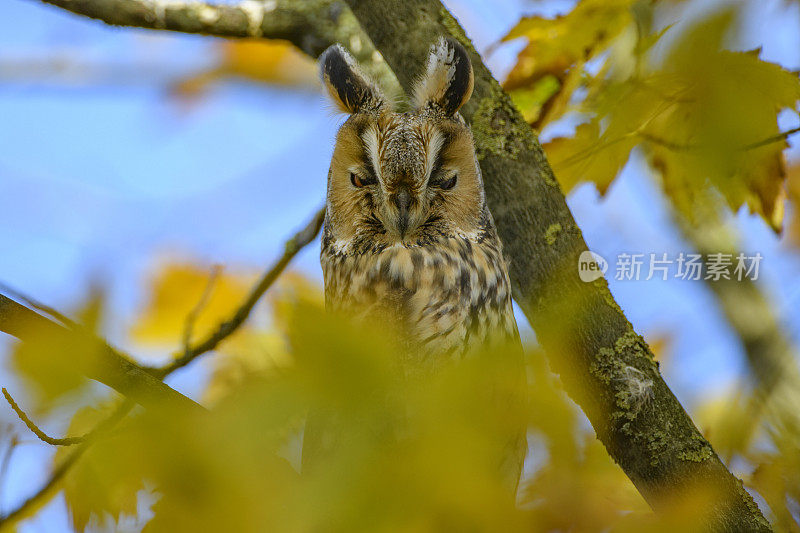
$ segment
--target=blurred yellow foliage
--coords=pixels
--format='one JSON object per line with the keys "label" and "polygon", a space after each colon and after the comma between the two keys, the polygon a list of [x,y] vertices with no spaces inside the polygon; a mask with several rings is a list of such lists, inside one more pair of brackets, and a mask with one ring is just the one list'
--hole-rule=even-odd
{"label": "blurred yellow foliage", "polygon": [[317,85],[317,66],[315,61],[288,42],[263,40],[244,40],[242,41],[224,41],[220,42],[223,59],[220,68],[224,73],[234,76],[239,76],[259,81],[287,85]]}
{"label": "blurred yellow foliage", "polygon": [[[83,531],[93,516],[99,525],[111,523],[122,514],[135,515],[137,508],[137,492],[145,488],[143,478],[134,472],[121,469],[115,469],[113,464],[105,464],[100,454],[90,453],[81,457],[77,467],[72,469],[69,476],[66,476],[62,487],[75,531]],[[68,435],[82,435],[90,431],[112,413],[111,407],[106,406],[100,408],[86,407],[78,411],[73,417],[68,429]],[[60,447],[56,453],[53,461],[56,467],[74,451],[74,447]],[[125,446],[124,436],[120,435],[105,436],[104,446]]]}
{"label": "blurred yellow foliage", "polygon": [[[133,511],[146,486],[157,501],[144,531],[521,531],[687,531],[712,496],[700,491],[675,499],[676,513],[667,524],[656,520],[637,491],[599,443],[574,404],[568,399],[538,350],[528,354],[528,398],[522,402],[515,391],[520,381],[497,351],[466,360],[437,365],[435,373],[402,356],[391,332],[360,326],[325,312],[318,289],[295,275],[272,299],[275,329],[248,331],[226,343],[205,395],[213,399],[211,411],[190,417],[167,409],[140,411],[92,445],[65,478],[65,496],[77,531],[89,523],[108,527],[108,520]],[[308,412],[326,412],[335,420],[333,438],[323,457],[300,475],[298,462],[304,423]],[[516,505],[500,467],[507,448],[507,436],[527,424],[531,438],[527,472]],[[108,415],[104,410],[86,409],[77,413],[68,433],[80,434]],[[57,465],[68,452],[59,452]]]}
{"label": "blurred yellow foliage", "polygon": [[787,196],[792,205],[791,219],[788,225],[788,237],[795,246],[800,246],[800,166],[796,161],[787,169]]}
{"label": "blurred yellow foliage", "polygon": [[[782,153],[787,145],[784,139],[775,139],[778,133],[777,114],[781,109],[792,109],[800,97],[800,78],[777,65],[759,60],[757,52],[739,53],[722,50],[723,39],[732,21],[730,13],[722,13],[698,24],[684,35],[664,61],[662,69],[650,77],[651,106],[664,111],[648,114],[639,131],[646,132],[650,160],[662,175],[665,190],[676,207],[695,222],[694,190],[710,186],[719,191],[734,212],[746,204],[778,232],[782,227],[785,173]],[[688,148],[676,149],[673,144]]]}
{"label": "blurred yellow foliage", "polygon": [[314,87],[318,85],[317,67],[315,62],[287,41],[261,40],[218,41],[217,45],[220,57],[218,64],[208,70],[181,81],[174,87],[174,91],[178,96],[193,97],[205,90],[211,84],[229,78],[242,78],[255,81],[294,87]]}
{"label": "blurred yellow foliage", "polygon": [[180,346],[187,324],[187,319],[193,322],[193,339],[197,340],[213,331],[222,321],[228,319],[244,299],[255,279],[254,275],[221,273],[215,276],[212,269],[202,267],[186,262],[171,262],[163,265],[156,274],[152,282],[148,301],[131,327],[131,334],[138,341]]}
{"label": "blurred yellow foliage", "polygon": [[[89,338],[76,337],[76,342],[67,346],[60,332],[49,327],[47,330],[37,330],[34,342],[18,343],[11,352],[11,361],[14,368],[26,381],[34,395],[35,410],[47,410],[53,407],[55,399],[65,394],[80,391],[87,382],[83,373],[92,362],[98,346]],[[72,314],[76,323],[87,333],[92,334],[101,332],[104,319],[105,293],[98,287],[93,287],[85,301],[78,305]]]}
{"label": "blurred yellow foliage", "polygon": [[[503,363],[502,349],[466,360],[437,365],[434,372],[404,356],[393,335],[379,324],[366,328],[325,312],[319,287],[292,273],[270,294],[273,320],[245,328],[219,347],[204,394],[210,411],[189,414],[162,409],[137,410],[110,431],[100,434],[68,472],[61,485],[76,530],[110,528],[124,514],[146,522],[145,531],[518,531],[585,531],[656,532],[693,531],[716,496],[711,487],[699,486],[664,503],[668,511],[657,518],[618,466],[612,461],[537,349],[526,354],[527,398],[518,395],[519,373]],[[747,487],[756,490],[769,504],[770,517],[782,531],[797,531],[792,504],[800,494],[800,453],[797,428],[768,427],[769,447],[765,447],[763,430],[753,444],[740,435],[749,432],[741,420],[757,419],[758,414],[745,410],[748,398],[744,392],[736,399],[720,396],[698,410],[697,422],[726,460],[744,461]],[[172,325],[165,335],[177,337],[208,283],[208,269],[180,263],[166,265],[153,282],[154,304],[147,311]],[[501,466],[508,451],[508,437],[521,427],[528,427],[529,443],[526,472],[515,504]],[[325,445],[316,461],[300,467],[305,421],[311,412],[330,415]],[[219,277],[215,289],[228,294],[215,304],[211,290],[206,311],[224,321],[246,291],[242,279]],[[82,435],[110,416],[111,406],[78,410],[65,434]],[[85,322],[102,321],[102,297],[96,296],[83,306]],[[75,362],[79,353],[42,362],[68,376],[57,361]],[[60,448],[55,457],[56,468],[74,452],[74,448]],[[141,513],[143,502],[153,502],[152,515]]]}
{"label": "blurred yellow foliage", "polygon": [[268,375],[271,371],[290,365],[292,360],[283,337],[276,332],[256,331],[252,329],[245,329],[230,338],[221,348],[218,355],[213,362],[213,370],[204,394],[204,400],[212,405],[232,392],[245,381],[259,375]]}

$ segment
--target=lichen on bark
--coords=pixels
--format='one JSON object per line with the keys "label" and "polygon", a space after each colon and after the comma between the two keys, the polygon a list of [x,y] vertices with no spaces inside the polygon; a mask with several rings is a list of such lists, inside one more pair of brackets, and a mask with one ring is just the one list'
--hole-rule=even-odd
{"label": "lichen on bark", "polygon": [[554,223],[549,226],[545,232],[545,240],[549,246],[555,243],[558,236],[562,229],[561,223]]}
{"label": "lichen on bark", "polygon": [[515,110],[509,99],[499,87],[491,86],[492,95],[480,99],[473,115],[471,127],[475,141],[476,152],[480,160],[490,154],[515,159],[522,149],[532,149],[533,145],[529,142],[530,138],[530,132],[527,123],[523,126],[514,120]]}

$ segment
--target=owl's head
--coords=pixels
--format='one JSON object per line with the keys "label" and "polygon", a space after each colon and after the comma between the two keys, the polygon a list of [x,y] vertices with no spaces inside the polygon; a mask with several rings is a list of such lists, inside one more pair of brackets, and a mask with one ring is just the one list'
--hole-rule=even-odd
{"label": "owl's head", "polygon": [[338,133],[328,178],[327,225],[331,235],[336,241],[386,244],[430,242],[441,237],[473,233],[479,229],[484,205],[484,193],[471,133],[458,112],[471,96],[473,85],[473,72],[467,53],[460,44],[450,38],[441,38],[431,49],[426,68],[416,86],[413,97],[413,111],[401,113],[395,111],[376,84],[366,77],[349,54],[339,45],[332,46],[321,57],[321,76],[330,97],[340,110],[350,115]]}

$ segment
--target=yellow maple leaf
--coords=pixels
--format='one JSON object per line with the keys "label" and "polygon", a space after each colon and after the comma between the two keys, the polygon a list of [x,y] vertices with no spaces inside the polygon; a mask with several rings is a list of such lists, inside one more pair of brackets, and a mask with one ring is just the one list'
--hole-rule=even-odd
{"label": "yellow maple leaf", "polygon": [[680,210],[692,220],[692,197],[702,197],[701,190],[710,186],[719,192],[734,212],[744,205],[759,214],[778,233],[782,227],[785,173],[783,155],[786,144],[778,129],[777,114],[781,109],[792,108],[800,97],[800,81],[797,76],[774,64],[760,60],[757,53],[732,52],[721,49],[723,37],[732,20],[731,13],[723,12],[699,23],[681,38],[658,71],[652,72],[650,80],[669,79],[669,87],[662,95],[663,111],[646,124],[647,150],[662,176],[665,189]]}
{"label": "yellow maple leaf", "polygon": [[582,0],[568,14],[552,19],[536,16],[523,18],[502,40],[507,41],[522,37],[527,39],[527,46],[520,52],[517,63],[509,74],[505,84],[506,89],[513,89],[530,83],[548,74],[560,77],[574,64],[587,61],[601,50],[626,27],[633,21],[630,10],[633,0]]}
{"label": "yellow maple leaf", "polygon": [[[777,65],[759,59],[759,52],[733,52],[723,49],[725,37],[734,19],[733,11],[726,10],[702,19],[680,35],[664,58],[647,53],[641,58],[642,67],[625,79],[605,79],[602,72],[586,79],[588,93],[580,109],[591,121],[578,127],[574,137],[556,139],[546,147],[557,176],[567,191],[580,181],[594,182],[602,193],[623,166],[631,149],[641,143],[653,168],[659,172],[664,191],[677,210],[693,223],[701,223],[706,200],[720,195],[731,210],[736,211],[745,205],[758,214],[778,233],[782,228],[785,172],[783,154],[787,142],[778,129],[777,116],[782,109],[793,109],[800,97],[800,78]],[[637,45],[637,49],[647,51],[652,47],[652,39],[647,39],[646,46]]]}
{"label": "yellow maple leaf", "polygon": [[578,125],[574,137],[558,137],[543,145],[554,172],[565,193],[569,191],[579,183],[584,182],[594,183],[601,194],[605,193],[608,187],[627,162],[631,150],[638,140],[631,136],[614,137],[608,133],[601,135],[599,125],[595,122]]}
{"label": "yellow maple leaf", "polygon": [[208,334],[223,321],[228,319],[243,302],[255,279],[254,275],[221,273],[212,280],[212,269],[185,262],[172,262],[162,266],[150,283],[150,293],[149,300],[139,314],[130,331],[135,339],[143,342],[168,343],[180,345],[189,319],[193,322],[192,333],[195,340]]}
{"label": "yellow maple leaf", "polygon": [[[68,472],[63,483],[64,497],[75,531],[84,531],[90,520],[95,520],[99,526],[108,526],[123,515],[135,516],[137,509],[137,492],[145,488],[141,475],[137,475],[135,469],[121,468],[114,462],[105,461],[104,455],[109,448],[127,446],[123,439],[105,436],[102,446],[90,447]],[[72,436],[79,436],[91,431],[100,423],[111,415],[115,407],[110,404],[99,408],[85,407],[76,412],[71,421],[66,434]],[[75,451],[75,447],[58,447],[54,457],[54,467],[58,468],[61,463]]]}

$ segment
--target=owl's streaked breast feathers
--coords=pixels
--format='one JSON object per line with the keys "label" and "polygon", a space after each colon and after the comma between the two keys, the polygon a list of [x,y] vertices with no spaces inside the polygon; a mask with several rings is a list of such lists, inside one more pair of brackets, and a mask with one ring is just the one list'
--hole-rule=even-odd
{"label": "owl's streaked breast feathers", "polygon": [[[487,228],[474,234],[440,239],[429,245],[393,245],[361,252],[338,248],[328,241],[322,254],[326,299],[331,310],[343,311],[364,321],[379,324],[386,320],[397,321],[409,337],[409,348],[421,358],[450,357],[463,357],[473,350],[485,349],[490,344],[505,344],[518,336],[511,306],[511,294],[502,256],[495,236]],[[331,237],[326,233],[323,238],[326,242]]]}

